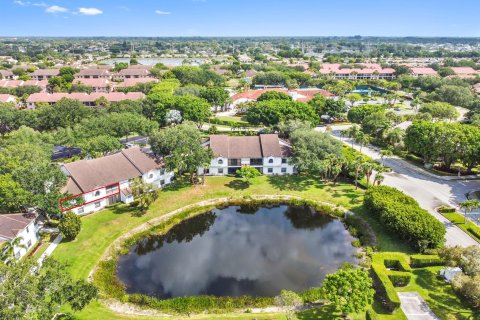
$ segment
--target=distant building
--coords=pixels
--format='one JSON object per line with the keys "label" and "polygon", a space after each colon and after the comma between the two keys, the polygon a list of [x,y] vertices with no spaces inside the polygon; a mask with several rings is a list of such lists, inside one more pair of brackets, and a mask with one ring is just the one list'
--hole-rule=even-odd
{"label": "distant building", "polygon": [[232,101],[232,105],[236,106],[241,103],[248,102],[252,102],[257,100],[263,93],[271,91],[281,92],[287,94],[291,96],[293,100],[297,101],[308,102],[317,94],[327,97],[333,97],[333,94],[325,90],[316,88],[312,88],[288,90],[284,88],[266,88],[268,89],[249,90],[235,94],[231,97]]}
{"label": "distant building", "polygon": [[438,73],[433,68],[427,67],[412,67],[411,69],[410,67],[412,76],[416,77],[431,76],[438,76]]}
{"label": "distant building", "polygon": [[124,69],[119,71],[115,76],[116,79],[121,80],[133,78],[146,78],[151,77],[151,73],[150,73],[149,69],[143,68],[134,68],[128,67],[130,68]]}
{"label": "distant building", "polygon": [[59,69],[38,69],[36,70],[30,74],[30,77],[34,80],[47,80],[59,75]]}
{"label": "distant building", "polygon": [[3,79],[8,79],[13,80],[15,76],[14,75],[12,71],[6,70],[0,70],[0,80]]}
{"label": "distant building", "polygon": [[472,78],[478,75],[480,75],[480,70],[476,70],[470,67],[451,67],[456,76],[463,78]]}
{"label": "distant building", "polygon": [[77,78],[73,80],[73,84],[80,84],[85,86],[92,87],[93,91],[93,92],[100,93],[109,93],[114,85],[108,79],[104,78]]}
{"label": "distant building", "polygon": [[16,104],[17,101],[15,96],[8,94],[0,94],[0,103],[12,103]]}
{"label": "distant building", "polygon": [[16,259],[20,259],[37,243],[40,238],[39,231],[42,225],[41,220],[36,213],[16,213],[14,214],[0,214],[0,248],[2,247],[2,243],[11,242],[18,238],[21,238],[20,245],[13,248],[13,254]]}
{"label": "distant building", "polygon": [[131,180],[138,177],[142,178],[144,182],[152,184],[159,188],[171,183],[173,176],[173,172],[169,172],[164,169],[163,161],[149,152],[138,147],[132,147],[110,155],[95,159],[77,161],[65,164],[61,168],[64,173],[68,178],[64,191],[75,196],[81,196],[83,200],[78,207],[73,208],[66,200],[62,201],[62,211],[71,211],[77,214],[85,214],[100,210],[119,201],[126,203],[134,201],[133,195],[130,186]]}
{"label": "distant building", "polygon": [[140,92],[131,92],[127,93],[117,92],[111,92],[109,93],[93,93],[89,94],[85,93],[37,93],[31,94],[27,99],[27,108],[33,109],[40,103],[44,103],[53,104],[64,98],[81,101],[85,106],[95,106],[98,99],[104,97],[107,101],[112,102],[117,102],[127,100],[141,100],[146,96]]}
{"label": "distant building", "polygon": [[293,165],[289,161],[292,154],[291,147],[288,142],[280,139],[277,134],[261,134],[258,136],[241,136],[211,135],[208,140],[204,145],[213,151],[214,158],[207,169],[199,168],[199,174],[203,174],[206,169],[205,175],[220,175],[233,174],[243,166],[251,166],[259,170],[262,174],[269,175],[284,175],[293,174],[295,170]]}
{"label": "distant building", "polygon": [[46,91],[46,89],[48,85],[48,80],[40,80],[42,81],[34,80],[0,80],[0,88],[15,88],[23,86],[36,86],[40,87],[41,91]]}
{"label": "distant building", "polygon": [[81,79],[111,79],[112,76],[111,71],[105,68],[86,68],[88,69],[83,69],[79,71],[79,72],[75,74],[75,77]]}
{"label": "distant building", "polygon": [[122,80],[124,81],[119,83],[114,87],[117,88],[123,88],[132,87],[138,84],[149,83],[153,83],[158,82],[158,79],[151,77],[146,77],[144,78],[129,78]]}
{"label": "distant building", "polygon": [[361,64],[360,67],[347,68],[343,68],[341,64],[330,64],[326,63],[321,65],[320,74],[335,79],[339,80],[344,79],[352,80],[371,79],[378,79],[391,80],[395,78],[395,69],[391,68],[383,68],[377,64],[369,63]]}

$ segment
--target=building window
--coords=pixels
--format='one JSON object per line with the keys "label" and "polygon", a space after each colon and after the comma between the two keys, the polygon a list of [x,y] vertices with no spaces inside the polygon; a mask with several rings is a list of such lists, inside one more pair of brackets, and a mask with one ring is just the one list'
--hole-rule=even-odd
{"label": "building window", "polygon": [[100,196],[100,191],[98,190],[96,191],[95,192],[95,197]]}
{"label": "building window", "polygon": [[165,169],[160,169],[160,175],[164,175],[165,173]]}
{"label": "building window", "polygon": [[101,206],[101,202],[99,201],[97,202],[95,202],[95,208],[99,208]]}
{"label": "building window", "polygon": [[15,255],[16,259],[19,259],[20,257],[20,252],[18,251]]}
{"label": "building window", "polygon": [[26,228],[26,232],[29,233],[29,230],[30,232],[28,225]]}
{"label": "building window", "polygon": [[27,243],[27,247],[30,248],[32,244],[31,240],[29,239]]}
{"label": "building window", "polygon": [[224,172],[223,168],[219,168],[221,169],[218,169],[218,172],[219,174],[223,174]]}
{"label": "building window", "polygon": [[268,160],[268,163],[272,164],[273,163],[273,159],[272,158]]}
{"label": "building window", "polygon": [[220,165],[224,164],[223,163],[223,160],[222,159],[218,159],[217,163]]}
{"label": "building window", "polygon": [[165,183],[165,180],[160,180],[160,184],[162,187]]}
{"label": "building window", "polygon": [[287,159],[286,158],[282,158],[282,164],[287,164]]}
{"label": "building window", "polygon": [[281,168],[281,172],[284,173],[288,172],[287,171],[287,168]]}
{"label": "building window", "polygon": [[83,214],[84,212],[84,207],[79,207],[77,210],[77,214]]}
{"label": "building window", "polygon": [[268,168],[268,172],[267,170],[268,173],[273,173],[273,168]]}
{"label": "building window", "polygon": [[150,179],[152,179],[154,177],[153,173],[150,173],[148,177]]}

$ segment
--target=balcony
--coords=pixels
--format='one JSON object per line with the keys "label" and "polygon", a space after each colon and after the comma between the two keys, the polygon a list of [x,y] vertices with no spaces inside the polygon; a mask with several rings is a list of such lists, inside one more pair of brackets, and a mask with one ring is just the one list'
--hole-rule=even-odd
{"label": "balcony", "polygon": [[241,166],[241,160],[239,159],[229,159],[228,162],[228,166],[233,166],[237,167]]}
{"label": "balcony", "polygon": [[263,159],[251,159],[250,162],[250,166],[262,166],[263,164]]}
{"label": "balcony", "polygon": [[106,196],[109,196],[110,195],[119,193],[119,190],[118,185],[116,185],[112,186],[106,187]]}

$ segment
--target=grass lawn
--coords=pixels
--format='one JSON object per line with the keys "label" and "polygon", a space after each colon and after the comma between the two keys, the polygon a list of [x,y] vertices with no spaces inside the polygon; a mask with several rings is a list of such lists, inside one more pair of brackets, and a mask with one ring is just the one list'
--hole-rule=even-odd
{"label": "grass lawn", "polygon": [[246,124],[249,125],[249,123],[243,120],[242,119],[241,117],[233,116],[216,116],[216,118],[220,120],[227,121],[234,123]]}
{"label": "grass lawn", "polygon": [[469,234],[478,242],[480,242],[480,227],[471,221],[467,219],[467,223],[466,224],[464,223],[465,219],[463,215],[458,213],[443,213],[441,214],[460,228]]}

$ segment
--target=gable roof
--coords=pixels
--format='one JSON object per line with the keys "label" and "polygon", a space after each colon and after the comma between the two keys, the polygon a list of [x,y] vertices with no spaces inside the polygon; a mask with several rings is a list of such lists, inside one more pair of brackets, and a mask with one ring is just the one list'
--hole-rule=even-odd
{"label": "gable roof", "polygon": [[10,240],[15,239],[21,231],[25,229],[31,222],[37,218],[37,215],[34,213],[16,213],[14,214],[0,214],[0,237]]}
{"label": "gable roof", "polygon": [[163,164],[160,159],[146,153],[138,147],[134,147],[109,155],[95,159],[82,160],[64,164],[64,168],[68,171],[69,179],[65,188],[68,193],[73,194],[77,194],[90,191],[100,187],[111,185],[125,180],[129,180],[133,178],[138,177],[151,170],[161,168]]}
{"label": "gable roof", "polygon": [[222,157],[234,159],[243,158],[249,158],[278,157],[286,156],[288,150],[285,149],[279,138],[277,134],[262,134],[258,136],[238,136],[216,135],[210,135],[209,146],[216,157]]}

